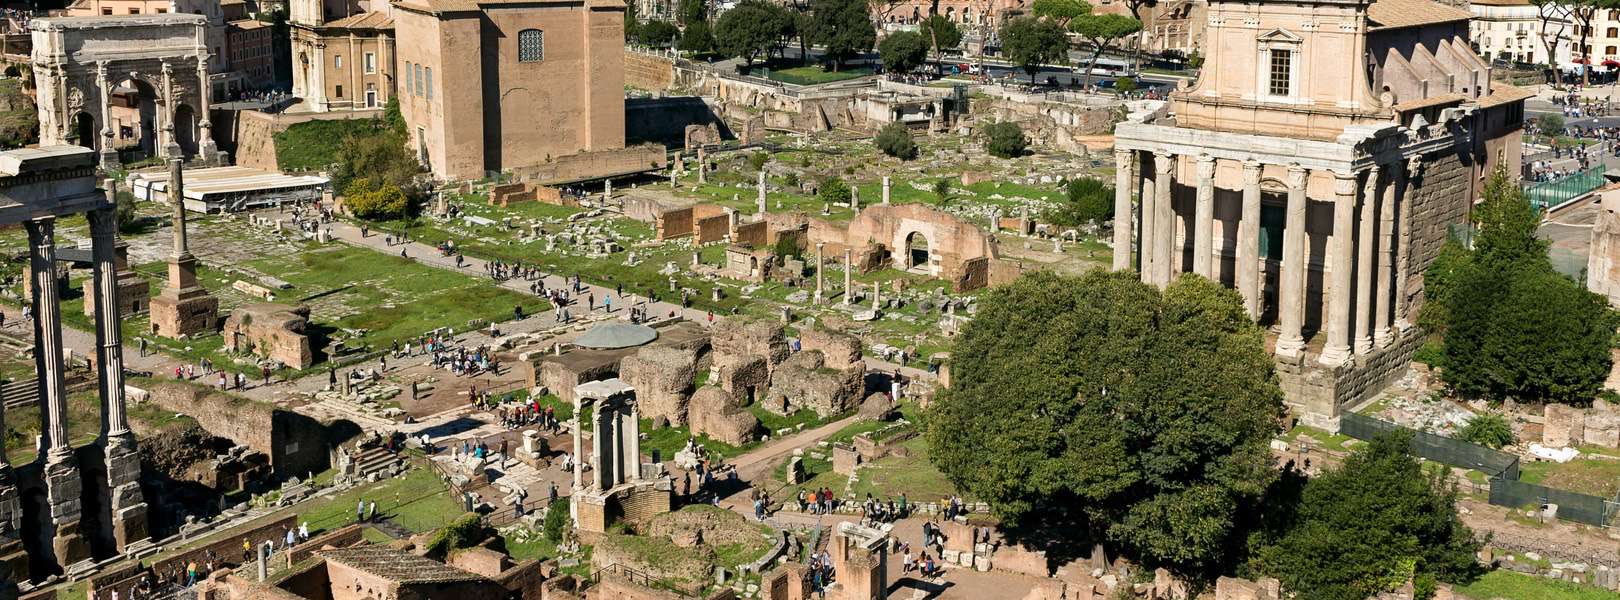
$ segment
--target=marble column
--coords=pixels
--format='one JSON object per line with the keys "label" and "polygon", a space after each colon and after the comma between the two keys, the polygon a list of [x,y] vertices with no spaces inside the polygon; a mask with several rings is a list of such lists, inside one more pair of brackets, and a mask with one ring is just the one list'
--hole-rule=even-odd
{"label": "marble column", "polygon": [[890,204],[891,186],[891,178],[885,175],[882,179],[882,204],[886,205]]}
{"label": "marble column", "polygon": [[1397,327],[1403,334],[1413,328],[1407,312],[1407,297],[1406,292],[1409,276],[1409,262],[1410,246],[1412,241],[1410,226],[1411,221],[1409,196],[1413,178],[1417,176],[1422,166],[1421,157],[1414,156],[1407,163],[1404,169],[1397,169],[1396,194],[1397,202],[1396,245],[1394,293],[1394,313]]}
{"label": "marble column", "polygon": [[57,463],[71,460],[72,454],[67,433],[65,374],[60,316],[59,282],[56,276],[54,239],[55,217],[42,217],[25,222],[30,246],[30,263],[33,280],[31,288],[37,346],[36,364],[39,368],[40,398],[44,406],[43,446],[47,449],[47,463]]}
{"label": "marble column", "polygon": [[1131,268],[1131,238],[1132,212],[1131,199],[1133,151],[1122,149],[1115,149],[1116,176],[1113,233],[1113,255],[1112,268],[1116,271],[1125,271]]}
{"label": "marble column", "polygon": [[580,415],[582,411],[582,403],[576,398],[573,404],[572,422],[573,452],[574,467],[573,472],[573,484],[572,489],[576,494],[583,489],[583,477],[582,472],[583,456],[582,451],[583,447]]}
{"label": "marble column", "polygon": [[640,446],[639,435],[639,410],[637,405],[633,403],[627,403],[619,413],[621,440],[621,474],[620,481],[631,482],[641,480]]}
{"label": "marble column", "polygon": [[1213,277],[1212,265],[1214,244],[1214,195],[1215,159],[1207,154],[1197,157],[1197,189],[1195,213],[1193,253],[1193,272],[1207,278]]}
{"label": "marble column", "polygon": [[1157,246],[1157,211],[1156,207],[1157,197],[1154,177],[1148,174],[1154,169],[1153,160],[1142,154],[1132,151],[1138,156],[1137,167],[1137,176],[1141,183],[1138,199],[1139,222],[1138,265],[1141,282],[1152,283],[1155,270]]}
{"label": "marble column", "polygon": [[1278,355],[1293,358],[1300,356],[1305,347],[1303,332],[1305,305],[1304,297],[1306,274],[1309,267],[1306,249],[1307,235],[1306,229],[1308,201],[1307,194],[1308,172],[1302,167],[1296,164],[1289,167],[1286,184],[1288,188],[1279,286],[1278,318],[1281,330],[1275,349]]}
{"label": "marble column", "polygon": [[162,157],[168,159],[183,159],[183,151],[178,144],[176,137],[175,118],[176,100],[173,87],[173,70],[171,65],[168,61],[164,61],[161,66],[162,105],[157,112],[160,116],[162,152]]}
{"label": "marble column", "polygon": [[114,543],[123,552],[131,543],[150,538],[147,523],[147,507],[140,487],[141,461],[134,435],[128,427],[124,384],[116,250],[116,210],[114,204],[115,185],[113,180],[107,180],[105,187],[109,206],[87,213],[92,239],[95,315],[97,331],[97,367],[106,426],[102,442],[104,459],[111,502],[110,511]]}
{"label": "marble column", "polygon": [[757,213],[763,218],[767,208],[766,189],[766,174],[763,169],[758,173],[757,182]]}
{"label": "marble column", "polygon": [[1372,319],[1376,304],[1373,292],[1373,282],[1376,270],[1375,238],[1378,213],[1377,202],[1379,195],[1380,169],[1375,165],[1368,170],[1358,210],[1357,261],[1355,280],[1354,349],[1357,355],[1370,353],[1374,347],[1372,332]]}
{"label": "marble column", "polygon": [[96,64],[96,74],[99,91],[99,102],[101,127],[99,132],[100,142],[98,155],[100,164],[104,170],[118,167],[120,163],[114,141],[114,134],[110,112],[110,95],[112,90],[107,71],[107,65],[105,61],[101,61]]}
{"label": "marble column", "polygon": [[1246,313],[1252,318],[1258,318],[1261,310],[1260,260],[1259,253],[1259,228],[1261,216],[1261,194],[1260,185],[1262,165],[1253,159],[1244,161],[1242,169],[1243,180],[1241,214],[1238,225],[1238,237],[1236,252],[1236,268],[1235,279],[1239,292],[1243,296]]}
{"label": "marble column", "polygon": [[824,267],[825,263],[824,252],[825,242],[817,242],[816,247],[816,257],[815,268],[816,284],[814,300],[817,304],[825,298],[824,287]]}
{"label": "marble column", "polygon": [[1374,344],[1380,348],[1388,347],[1392,339],[1391,324],[1393,295],[1392,284],[1395,249],[1394,223],[1395,219],[1396,185],[1400,166],[1397,162],[1386,167],[1386,182],[1383,188],[1379,206],[1378,243],[1378,261],[1374,278],[1376,311],[1373,328]]}
{"label": "marble column", "polygon": [[1331,243],[1329,273],[1331,283],[1327,289],[1327,341],[1319,360],[1322,364],[1333,367],[1344,364],[1350,357],[1350,335],[1351,319],[1350,308],[1353,298],[1352,280],[1354,265],[1353,254],[1355,246],[1353,238],[1354,228],[1355,206],[1357,202],[1358,178],[1354,172],[1334,172],[1334,223]]}
{"label": "marble column", "polygon": [[209,80],[209,70],[206,56],[199,56],[197,63],[197,72],[199,91],[199,105],[195,111],[198,122],[198,153],[200,161],[206,164],[214,164],[218,150],[216,145],[211,135],[210,104],[211,84]]}
{"label": "marble column", "polygon": [[1172,194],[1177,157],[1166,153],[1155,153],[1155,236],[1154,275],[1152,282],[1162,288],[1167,285],[1173,276],[1175,268],[1173,264],[1179,254],[1176,250],[1175,235],[1175,215],[1172,203]]}
{"label": "marble column", "polygon": [[853,304],[852,271],[852,250],[846,248],[844,255],[844,304],[848,305]]}

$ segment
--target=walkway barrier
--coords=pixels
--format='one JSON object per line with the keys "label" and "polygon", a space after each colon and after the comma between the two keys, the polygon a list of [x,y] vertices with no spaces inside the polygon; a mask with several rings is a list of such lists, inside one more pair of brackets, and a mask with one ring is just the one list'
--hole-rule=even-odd
{"label": "walkway barrier", "polygon": [[1540,509],[1549,505],[1557,505],[1556,517],[1605,528],[1612,528],[1620,517],[1620,497],[1606,498],[1519,481],[1520,462],[1517,456],[1460,440],[1414,430],[1392,423],[1357,413],[1347,413],[1341,416],[1341,433],[1357,439],[1369,441],[1399,430],[1412,435],[1412,452],[1420,457],[1447,465],[1480,471],[1490,477],[1488,503],[1517,510],[1529,507]]}
{"label": "walkway barrier", "polygon": [[1600,165],[1549,181],[1541,182],[1526,182],[1522,188],[1524,195],[1534,208],[1544,213],[1601,187],[1606,181],[1603,175],[1605,168]]}

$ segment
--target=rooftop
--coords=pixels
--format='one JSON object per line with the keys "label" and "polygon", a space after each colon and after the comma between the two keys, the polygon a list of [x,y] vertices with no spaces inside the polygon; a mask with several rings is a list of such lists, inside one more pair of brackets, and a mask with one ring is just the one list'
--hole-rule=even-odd
{"label": "rooftop", "polygon": [[616,322],[607,322],[598,325],[581,335],[574,341],[574,345],[587,348],[608,349],[625,348],[644,345],[658,338],[658,331],[644,325]]}
{"label": "rooftop", "polygon": [[1369,5],[1368,14],[1372,31],[1387,30],[1459,21],[1466,21],[1472,18],[1471,12],[1465,9],[1444,5],[1428,0],[1376,0]]}
{"label": "rooftop", "polygon": [[485,580],[482,576],[455,568],[438,561],[381,545],[366,545],[358,547],[317,551],[318,555],[330,562],[339,564],[401,584],[446,583]]}
{"label": "rooftop", "polygon": [[326,23],[323,27],[334,28],[357,29],[393,29],[394,21],[391,16],[382,12],[370,11],[368,12],[360,13]]}

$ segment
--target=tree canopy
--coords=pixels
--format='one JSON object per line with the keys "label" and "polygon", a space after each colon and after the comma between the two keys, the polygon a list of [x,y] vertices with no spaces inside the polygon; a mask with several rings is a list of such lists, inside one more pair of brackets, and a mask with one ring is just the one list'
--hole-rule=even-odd
{"label": "tree canopy", "polygon": [[864,0],[811,0],[813,40],[823,46],[828,57],[832,59],[835,69],[841,67],[844,62],[857,54],[871,50],[876,41],[876,32],[870,16],[868,6]]}
{"label": "tree canopy", "polygon": [[1066,25],[1074,19],[1083,15],[1088,15],[1092,13],[1092,6],[1083,0],[1035,0],[1031,10],[1036,17],[1051,19],[1062,25]]}
{"label": "tree canopy", "polygon": [[666,21],[656,20],[640,24],[637,29],[637,37],[642,44],[655,47],[668,47],[680,36],[681,32],[676,26]]}
{"label": "tree canopy", "polygon": [[751,65],[756,58],[768,53],[785,36],[791,34],[793,27],[792,16],[780,7],[762,0],[744,0],[720,16],[714,27],[716,46],[722,54],[742,59],[745,66]]}
{"label": "tree canopy", "polygon": [[711,51],[715,48],[716,42],[708,22],[700,20],[688,24],[683,32],[676,48],[684,52],[703,53]]}
{"label": "tree canopy", "polygon": [[885,71],[895,73],[911,73],[925,62],[929,46],[921,33],[907,31],[893,32],[885,37],[879,45],[878,49]]}
{"label": "tree canopy", "polygon": [[1452,242],[1425,272],[1427,301],[1419,322],[1444,332],[1440,376],[1453,390],[1465,397],[1588,404],[1599,391],[1610,369],[1614,333],[1620,318],[1602,297],[1556,271],[1547,257],[1547,243],[1534,235],[1540,218],[1504,169],[1498,168],[1487,184],[1484,200],[1474,210],[1477,228],[1472,251]]}
{"label": "tree canopy", "polygon": [[1115,41],[1142,30],[1142,23],[1133,17],[1115,14],[1087,14],[1078,17],[1068,23],[1068,29],[1088,41],[1094,48],[1085,70],[1082,85],[1089,85],[1092,70],[1106,47]]}
{"label": "tree canopy", "polygon": [[1095,225],[1101,225],[1113,216],[1114,189],[1099,180],[1082,177],[1069,180],[1064,189],[1066,202],[1045,214],[1043,219],[1059,226],[1076,226],[1088,223]]}
{"label": "tree canopy", "polygon": [[1447,470],[1439,469],[1426,476],[1419,460],[1410,454],[1410,434],[1390,434],[1354,451],[1341,466],[1306,483],[1292,523],[1280,540],[1259,550],[1251,567],[1280,579],[1285,589],[1314,600],[1363,600],[1384,591],[1392,591],[1413,579],[1420,593],[1433,590],[1436,581],[1455,582],[1468,579],[1477,568],[1474,555],[1480,546],[1455,512],[1456,487],[1446,481]]}
{"label": "tree canopy", "polygon": [[1027,148],[1028,140],[1017,123],[1011,122],[994,122],[986,125],[983,130],[986,140],[987,151],[994,156],[1002,158],[1015,158],[1021,156]]}
{"label": "tree canopy", "polygon": [[1053,21],[1034,17],[1019,17],[1006,22],[1001,32],[1003,54],[1028,74],[1033,82],[1043,64],[1063,64],[1067,62],[1068,40],[1063,26]]}
{"label": "tree canopy", "polygon": [[1238,293],[1206,278],[1185,274],[1162,292],[1126,273],[1094,271],[1078,278],[1037,271],[987,293],[980,312],[956,340],[952,358],[953,385],[927,413],[930,458],[956,486],[985,501],[1015,534],[1070,541],[1090,536],[1107,540],[1152,563],[1199,570],[1221,560],[1237,532],[1236,519],[1260,497],[1274,477],[1268,443],[1280,429],[1283,397],[1259,328],[1246,316]]}
{"label": "tree canopy", "polygon": [[333,172],[333,186],[344,193],[346,205],[362,218],[383,219],[407,216],[425,195],[426,189],[415,179],[423,169],[416,156],[407,148],[407,137],[403,118],[399,112],[397,99],[391,99],[385,107],[383,118],[373,120],[373,129],[349,135],[341,141],[338,154],[339,160]]}
{"label": "tree canopy", "polygon": [[955,22],[941,15],[934,14],[929,16],[920,23],[919,30],[928,40],[934,52],[936,60],[940,58],[944,49],[956,48],[961,42],[963,35]]}
{"label": "tree canopy", "polygon": [[918,152],[912,133],[906,124],[896,121],[884,126],[879,132],[875,139],[875,143],[879,149],[887,155],[905,160],[909,160],[916,157]]}

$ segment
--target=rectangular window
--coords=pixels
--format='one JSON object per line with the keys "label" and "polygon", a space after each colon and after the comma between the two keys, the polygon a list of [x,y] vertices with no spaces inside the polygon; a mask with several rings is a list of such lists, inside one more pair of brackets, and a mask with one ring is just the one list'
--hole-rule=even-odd
{"label": "rectangular window", "polygon": [[140,9],[138,8],[129,8],[127,12],[130,15],[137,15],[141,14]]}
{"label": "rectangular window", "polygon": [[424,73],[425,73],[426,82],[425,87],[426,87],[425,96],[426,100],[432,101],[433,97],[433,75],[430,67],[425,69]]}
{"label": "rectangular window", "polygon": [[405,88],[407,93],[414,94],[414,71],[411,63],[407,62],[405,71],[406,79],[407,79]]}
{"label": "rectangular window", "polygon": [[1290,86],[1292,50],[1272,49],[1270,53],[1270,75],[1268,85],[1268,92],[1275,96],[1290,96],[1291,84]]}
{"label": "rectangular window", "polygon": [[165,8],[163,8],[159,7],[161,8],[156,8],[156,12],[159,14],[165,14],[169,11]]}
{"label": "rectangular window", "polygon": [[372,74],[376,72],[376,57],[374,53],[368,52],[364,54],[364,72],[368,74]]}
{"label": "rectangular window", "polygon": [[334,96],[339,99],[343,98],[343,85],[335,85],[335,91]]}
{"label": "rectangular window", "polygon": [[414,90],[416,95],[420,98],[423,94],[423,82],[422,67],[419,63],[413,66],[416,72],[416,78]]}
{"label": "rectangular window", "polygon": [[101,10],[101,14],[105,16],[109,16],[113,15],[113,9],[110,7],[103,7]]}
{"label": "rectangular window", "polygon": [[338,54],[339,55],[334,55],[334,64],[335,68],[339,69],[343,69],[343,64],[342,55]]}
{"label": "rectangular window", "polygon": [[519,32],[518,41],[518,62],[535,62],[543,60],[544,56],[543,41],[543,31],[536,29],[528,29]]}

